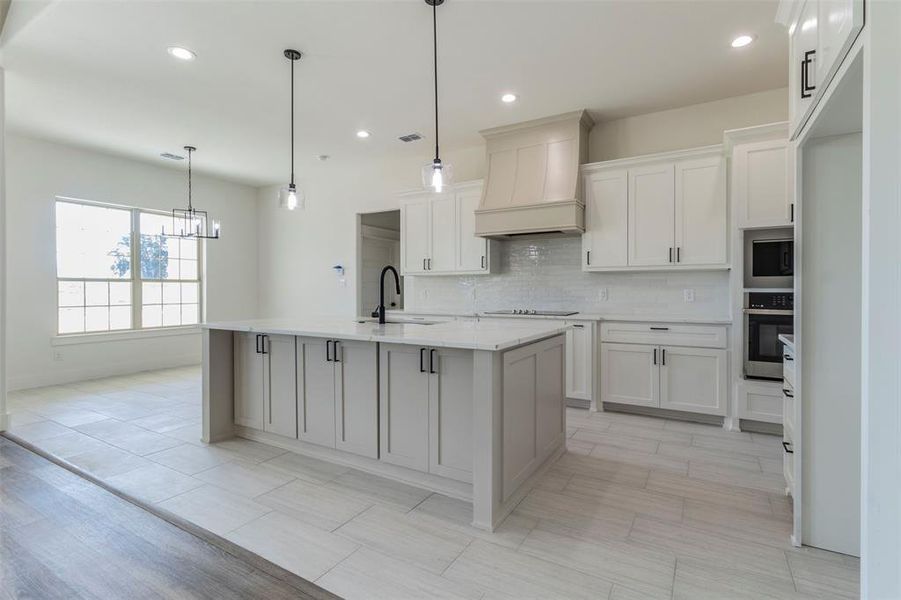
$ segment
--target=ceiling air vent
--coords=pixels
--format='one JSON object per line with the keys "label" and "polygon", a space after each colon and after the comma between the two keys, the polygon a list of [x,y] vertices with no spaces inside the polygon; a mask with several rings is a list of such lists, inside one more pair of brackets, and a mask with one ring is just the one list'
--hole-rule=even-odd
{"label": "ceiling air vent", "polygon": [[399,140],[406,143],[414,142],[423,139],[422,134],[413,132],[409,134],[403,135],[399,137]]}
{"label": "ceiling air vent", "polygon": [[166,159],[173,160],[183,160],[184,158],[183,156],[174,154],[167,152],[165,152],[160,154],[161,157]]}

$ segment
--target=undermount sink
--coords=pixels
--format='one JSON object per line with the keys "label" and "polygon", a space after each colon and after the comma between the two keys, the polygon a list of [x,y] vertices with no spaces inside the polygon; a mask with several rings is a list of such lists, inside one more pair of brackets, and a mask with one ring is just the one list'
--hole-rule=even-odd
{"label": "undermount sink", "polygon": [[[439,323],[439,321],[401,320],[395,320],[387,319],[385,324],[400,325],[433,325]],[[363,324],[368,323],[377,324],[378,320],[374,318],[357,320],[358,323]]]}

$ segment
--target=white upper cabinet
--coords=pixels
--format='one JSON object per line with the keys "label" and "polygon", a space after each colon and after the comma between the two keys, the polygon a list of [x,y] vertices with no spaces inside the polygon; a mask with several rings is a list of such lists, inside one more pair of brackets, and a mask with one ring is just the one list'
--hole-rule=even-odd
{"label": "white upper cabinet", "polygon": [[787,139],[775,139],[736,145],[732,150],[732,194],[737,215],[738,227],[742,229],[787,226],[792,224],[794,215],[793,200],[793,171],[790,167],[790,148]]}
{"label": "white upper cabinet", "polygon": [[475,211],[481,200],[481,186],[474,187],[457,192],[455,204],[456,216],[456,239],[459,243],[455,270],[462,272],[478,272],[488,270],[488,239],[475,236]]}
{"label": "white upper cabinet", "polygon": [[797,137],[814,107],[833,77],[863,27],[864,19],[864,0],[783,0],[779,10],[779,20],[788,25],[789,41],[789,115],[791,140]]}
{"label": "white upper cabinet", "polygon": [[429,198],[419,198],[407,202],[403,205],[401,213],[401,246],[402,262],[401,269],[403,274],[410,274],[425,273],[427,266],[427,262],[430,254],[431,215],[431,202]]}
{"label": "white upper cabinet", "polygon": [[583,236],[583,268],[589,270],[593,267],[625,267],[628,263],[628,171],[623,169],[589,174],[585,179],[586,211],[586,230]]}
{"label": "white upper cabinet", "polygon": [[628,263],[633,266],[652,266],[667,265],[673,262],[674,246],[674,167],[672,163],[636,167],[629,170],[629,226],[628,230],[629,244]]}
{"label": "white upper cabinet", "polygon": [[727,232],[726,180],[724,160],[718,156],[675,163],[675,260],[677,264],[692,265],[717,265],[726,263]]}
{"label": "white upper cabinet", "polygon": [[401,201],[401,233],[402,275],[425,275],[470,274],[488,273],[490,269],[489,240],[475,236],[475,211],[481,199],[482,182],[461,183],[451,191],[441,194],[418,192],[404,195]]}
{"label": "white upper cabinet", "polygon": [[586,192],[586,230],[583,236],[583,270],[593,271],[693,269],[713,269],[728,268],[728,218],[725,164],[721,146],[705,148],[583,166],[583,181]]}

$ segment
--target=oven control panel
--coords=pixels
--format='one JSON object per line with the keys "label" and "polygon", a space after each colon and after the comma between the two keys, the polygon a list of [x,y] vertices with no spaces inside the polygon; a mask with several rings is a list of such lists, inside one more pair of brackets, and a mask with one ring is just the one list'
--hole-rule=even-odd
{"label": "oven control panel", "polygon": [[758,309],[793,310],[793,293],[752,292],[748,294],[748,304],[747,308]]}

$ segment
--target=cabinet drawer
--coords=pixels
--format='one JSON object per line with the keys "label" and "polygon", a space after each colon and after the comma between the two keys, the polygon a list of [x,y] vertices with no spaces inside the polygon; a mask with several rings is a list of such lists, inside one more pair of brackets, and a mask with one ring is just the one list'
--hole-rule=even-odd
{"label": "cabinet drawer", "polygon": [[793,388],[795,385],[795,376],[796,370],[794,356],[794,351],[789,349],[788,347],[785,347],[783,353],[783,379]]}
{"label": "cabinet drawer", "polygon": [[727,344],[726,325],[708,325],[669,324],[665,322],[655,323],[605,322],[601,324],[601,341],[634,344],[646,344],[716,348],[726,348]]}

